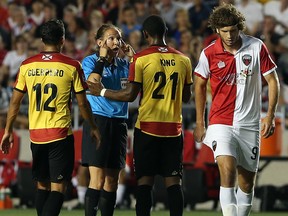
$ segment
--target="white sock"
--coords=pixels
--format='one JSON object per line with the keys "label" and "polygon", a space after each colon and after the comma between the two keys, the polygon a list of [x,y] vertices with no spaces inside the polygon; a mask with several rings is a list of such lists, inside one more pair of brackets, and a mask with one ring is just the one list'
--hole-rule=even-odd
{"label": "white sock", "polygon": [[124,196],[125,190],[125,185],[123,184],[118,184],[117,192],[116,197],[116,205],[120,204],[122,201]]}
{"label": "white sock", "polygon": [[252,206],[252,202],[254,194],[254,190],[250,193],[248,194],[244,192],[238,187],[237,193],[236,198],[237,196],[238,213],[238,216],[249,216]]}
{"label": "white sock", "polygon": [[222,210],[223,216],[237,216],[237,211],[238,213],[237,207],[237,203],[236,196],[235,187],[230,188],[220,187],[220,193],[219,197],[220,203]]}
{"label": "white sock", "polygon": [[77,186],[77,191],[78,199],[79,203],[84,204],[85,202],[85,196],[87,188],[88,187],[82,186]]}

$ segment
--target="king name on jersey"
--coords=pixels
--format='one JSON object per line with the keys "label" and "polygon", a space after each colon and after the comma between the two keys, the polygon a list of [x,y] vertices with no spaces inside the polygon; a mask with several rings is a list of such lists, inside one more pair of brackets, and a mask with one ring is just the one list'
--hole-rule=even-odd
{"label": "king name on jersey", "polygon": [[175,66],[176,64],[174,59],[160,59],[160,64],[163,66]]}
{"label": "king name on jersey", "polygon": [[54,76],[63,77],[64,73],[64,71],[63,70],[55,69],[50,69],[38,68],[36,69],[32,69],[28,70],[28,76]]}

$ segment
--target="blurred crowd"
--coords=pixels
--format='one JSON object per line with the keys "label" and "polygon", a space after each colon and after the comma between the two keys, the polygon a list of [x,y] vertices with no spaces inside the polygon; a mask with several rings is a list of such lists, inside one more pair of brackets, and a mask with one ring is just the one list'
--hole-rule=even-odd
{"label": "blurred crowd", "polygon": [[[246,17],[246,33],[258,38],[265,43],[278,67],[277,71],[281,81],[281,105],[288,105],[288,0],[180,0],[176,1],[170,0],[73,0],[0,0],[0,79],[1,83],[0,90],[0,128],[4,127],[6,114],[14,82],[19,66],[24,59],[41,51],[42,43],[39,37],[39,28],[42,23],[54,18],[62,19],[66,26],[66,41],[64,46],[63,53],[80,61],[89,54],[95,52],[95,33],[103,23],[111,23],[119,27],[122,31],[124,40],[131,45],[137,51],[141,50],[145,45],[141,30],[143,20],[150,14],[159,14],[166,20],[168,28],[168,39],[169,45],[176,48],[191,58],[193,69],[196,65],[201,50],[218,36],[208,27],[207,22],[210,13],[214,6],[224,3],[234,4]],[[21,115],[17,118],[19,128],[28,128],[27,113],[27,107],[20,110]],[[24,98],[23,104],[27,103]]]}

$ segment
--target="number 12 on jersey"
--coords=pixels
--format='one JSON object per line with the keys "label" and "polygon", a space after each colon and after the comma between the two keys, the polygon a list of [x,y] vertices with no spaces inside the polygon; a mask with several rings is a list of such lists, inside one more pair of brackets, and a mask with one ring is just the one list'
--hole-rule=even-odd
{"label": "number 12 on jersey", "polygon": [[[46,111],[55,112],[56,108],[51,106],[50,105],[51,101],[52,101],[56,98],[57,94],[57,87],[56,85],[51,83],[48,83],[44,85],[44,94],[49,94],[50,94],[46,100],[45,100],[43,109]],[[41,83],[37,83],[34,87],[33,85],[33,91],[35,91],[36,95],[36,111],[40,111],[41,110],[42,94],[42,85]],[[50,93],[49,93],[49,89],[51,89]]]}

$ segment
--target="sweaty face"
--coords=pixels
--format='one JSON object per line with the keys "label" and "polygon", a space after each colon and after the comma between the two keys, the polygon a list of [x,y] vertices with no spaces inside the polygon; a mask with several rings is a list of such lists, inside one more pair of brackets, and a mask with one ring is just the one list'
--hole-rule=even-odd
{"label": "sweaty face", "polygon": [[240,32],[237,26],[236,25],[234,26],[229,26],[217,29],[217,32],[222,40],[224,47],[231,48],[235,48],[233,47],[238,46],[238,43],[240,39]]}

